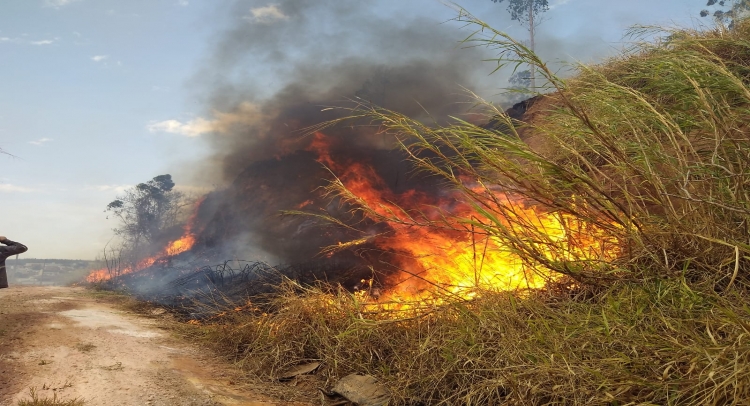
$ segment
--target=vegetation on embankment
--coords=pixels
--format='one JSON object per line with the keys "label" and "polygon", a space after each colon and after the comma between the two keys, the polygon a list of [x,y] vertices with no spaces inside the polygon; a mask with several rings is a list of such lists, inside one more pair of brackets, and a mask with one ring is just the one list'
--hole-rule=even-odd
{"label": "vegetation on embankment", "polygon": [[[396,404],[740,404],[750,398],[750,302],[747,289],[750,278],[750,199],[747,191],[750,184],[750,21],[736,21],[731,30],[671,31],[657,43],[644,44],[599,66],[581,66],[577,77],[563,80],[521,44],[464,13],[461,18],[480,28],[466,43],[498,49],[500,63],[533,63],[553,92],[537,105],[534,119],[525,123],[507,121],[507,134],[460,121],[445,127],[427,126],[394,112],[367,105],[357,106],[351,115],[373,121],[401,140],[420,168],[443,177],[467,196],[481,216],[446,220],[495,239],[530,261],[527,266],[554,270],[567,277],[547,290],[521,294],[483,291],[473,300],[449,300],[429,310],[406,312],[374,311],[356,295],[317,288],[283,287],[264,311],[246,305],[192,331],[234,357],[249,373],[270,378],[287,366],[307,360],[323,360],[320,376],[330,380],[352,372],[371,373],[390,387]],[[534,203],[539,210],[570,215],[598,228],[620,244],[617,260],[595,260],[519,217],[514,206],[496,197],[497,188]],[[503,114],[491,105],[483,104],[490,116]],[[442,226],[416,218],[414,226]],[[347,197],[345,186],[334,182],[331,186]],[[439,158],[421,159],[423,149]],[[379,216],[372,208],[361,208],[366,215]],[[480,181],[467,186],[466,178]]]}
{"label": "vegetation on embankment", "polygon": [[750,345],[748,338],[747,298],[737,293],[721,296],[690,288],[680,280],[618,285],[593,297],[568,297],[540,294],[521,299],[510,293],[485,292],[479,300],[441,306],[429,312],[394,318],[391,312],[370,312],[353,296],[344,293],[336,296],[313,289],[302,295],[290,291],[274,299],[275,312],[229,312],[216,323],[196,327],[191,331],[236,358],[239,365],[252,375],[271,380],[290,365],[311,360],[323,360],[321,378],[334,380],[350,373],[365,373],[378,377],[395,394],[394,404],[605,404],[612,402],[666,404],[727,404],[750,397]]}

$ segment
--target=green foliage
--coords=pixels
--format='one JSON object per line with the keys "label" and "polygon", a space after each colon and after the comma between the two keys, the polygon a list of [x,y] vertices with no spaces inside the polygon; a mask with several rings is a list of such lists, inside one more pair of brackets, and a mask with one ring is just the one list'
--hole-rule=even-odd
{"label": "green foliage", "polygon": [[158,236],[161,231],[173,225],[182,203],[183,195],[173,189],[175,185],[170,174],[156,176],[148,182],[138,184],[132,188],[125,191],[123,195],[108,204],[106,210],[121,219],[121,226],[115,229],[116,233],[135,245],[142,241],[147,242]]}
{"label": "green foliage", "polygon": [[[701,18],[712,14],[712,16],[720,23],[727,24],[731,28],[733,25],[734,20],[740,18],[750,10],[750,1],[746,0],[708,0],[706,7],[713,7],[714,12],[712,13],[707,9],[702,10],[700,13]],[[727,9],[723,7],[729,7]]]}
{"label": "green foliage", "polygon": [[[529,16],[530,10],[535,16],[550,9],[548,0],[508,0],[507,11],[510,13],[512,20],[521,22],[523,24],[529,23]],[[491,0],[496,3],[501,3],[505,0]]]}
{"label": "green foliage", "polygon": [[517,70],[511,74],[508,80],[509,87],[505,89],[505,93],[503,95],[505,99],[505,103],[512,105],[523,101],[535,95],[535,94],[532,88],[532,78],[533,76],[531,70],[528,69],[524,70]]}
{"label": "green foliage", "polygon": [[515,88],[528,88],[531,84],[531,73],[528,69],[523,71],[516,71],[508,80],[509,84]]}

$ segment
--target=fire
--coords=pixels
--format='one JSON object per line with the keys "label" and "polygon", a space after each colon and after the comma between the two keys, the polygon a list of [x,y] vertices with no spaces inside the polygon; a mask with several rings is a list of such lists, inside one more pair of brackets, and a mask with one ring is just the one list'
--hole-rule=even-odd
{"label": "fire", "polygon": [[[533,268],[497,236],[482,228],[479,219],[486,219],[456,193],[444,193],[439,199],[414,190],[399,194],[393,193],[373,169],[362,162],[335,162],[328,153],[330,140],[323,133],[317,133],[307,150],[318,153],[318,160],[339,176],[338,180],[351,194],[351,199],[372,209],[371,217],[380,220],[388,218],[391,231],[387,236],[376,236],[369,240],[383,249],[401,254],[394,265],[402,270],[386,280],[389,290],[379,301],[392,303],[423,302],[445,295],[472,298],[478,289],[503,290],[540,289],[560,275],[539,266]],[[509,209],[510,218],[496,220],[519,240],[532,243],[551,261],[590,259],[610,260],[618,256],[617,243],[604,232],[572,216],[540,212],[512,195],[476,187],[475,193],[491,193],[491,200]],[[363,243],[367,239],[338,243],[341,248]],[[433,222],[431,227],[415,226],[415,222],[423,225]],[[475,219],[469,226],[466,219]]]}
{"label": "fire", "polygon": [[170,242],[163,252],[168,256],[174,256],[187,251],[191,249],[195,243],[196,239],[194,234],[190,231],[190,227],[186,227],[186,233],[180,239]]}
{"label": "fire", "polygon": [[[443,297],[473,298],[482,290],[502,291],[538,289],[559,278],[558,274],[543,266],[544,262],[609,261],[619,256],[618,243],[604,231],[570,215],[545,212],[515,196],[477,184],[471,187],[473,179],[462,179],[462,183],[478,196],[482,196],[495,207],[483,213],[458,192],[442,190],[438,193],[414,190],[398,193],[391,190],[373,167],[362,161],[333,159],[332,139],[319,132],[313,137],[307,149],[317,155],[318,161],[339,177],[335,180],[344,188],[347,200],[371,208],[367,215],[376,222],[387,222],[387,231],[378,225],[372,233],[361,238],[340,242],[323,250],[329,257],[337,250],[354,249],[361,245],[375,246],[390,254],[389,268],[399,272],[390,272],[384,282],[389,291],[382,292],[369,281],[363,281],[359,295],[385,308],[409,308],[409,303],[439,303]],[[156,256],[144,259],[134,267],[122,270],[117,274],[126,274],[149,267],[161,258],[174,256],[191,249],[196,241],[194,226],[199,202],[181,237],[168,243]],[[107,280],[113,277],[106,268],[91,273],[87,279],[91,282]],[[533,263],[519,254],[519,246],[533,249],[539,255]],[[311,199],[294,205],[299,209],[313,205],[315,200]]]}
{"label": "fire", "polygon": [[136,266],[132,267],[126,267],[122,269],[112,271],[108,268],[104,268],[92,271],[87,277],[86,281],[91,283],[102,282],[110,279],[114,276],[129,274],[152,266],[158,259],[171,257],[190,250],[194,245],[196,241],[196,235],[194,231],[198,210],[205,197],[197,202],[193,213],[183,229],[184,231],[181,237],[168,243],[157,255],[146,258],[138,262]]}

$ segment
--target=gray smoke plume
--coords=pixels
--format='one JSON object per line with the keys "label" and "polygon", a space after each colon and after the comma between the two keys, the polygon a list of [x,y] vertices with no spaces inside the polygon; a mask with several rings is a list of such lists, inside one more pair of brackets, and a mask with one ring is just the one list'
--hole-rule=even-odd
{"label": "gray smoke plume", "polygon": [[[349,287],[376,272],[388,272],[381,264],[394,262],[374,244],[357,252],[342,252],[333,257],[321,257],[321,248],[363,236],[324,226],[312,217],[280,215],[281,211],[299,209],[345,217],[347,209],[318,190],[332,175],[324,169],[310,147],[315,138],[304,134],[306,128],[347,114],[330,106],[347,105],[350,99],[364,100],[418,119],[443,121],[449,116],[461,116],[469,106],[464,88],[482,94],[481,89],[496,94],[507,85],[508,72],[487,78],[493,67],[480,62],[493,56],[481,48],[466,49],[459,42],[471,32],[455,24],[442,24],[441,20],[405,15],[394,18],[379,8],[396,1],[298,0],[236,0],[224,12],[231,17],[228,27],[216,36],[211,53],[190,84],[205,101],[206,119],[199,123],[209,131],[210,158],[193,166],[196,183],[220,187],[209,194],[199,210],[198,243],[194,251],[214,252],[206,261],[223,260],[265,260],[289,264],[299,273],[307,272],[307,280],[332,279]],[[381,177],[383,188],[396,195],[412,188],[432,197],[442,193],[436,180],[413,176],[413,169],[399,152],[371,127],[340,126],[324,130],[331,143],[330,157],[337,162],[363,162]],[[609,49],[588,22],[574,34],[576,38],[555,36],[554,30],[541,29],[536,48],[544,59],[589,59],[594,55],[605,55]],[[359,223],[360,228],[371,228],[373,236],[387,234],[388,225]],[[499,29],[517,28],[507,17]],[[475,1],[490,7],[498,6],[486,0]],[[503,6],[491,10],[504,15]],[[201,255],[185,256],[191,260]]]}
{"label": "gray smoke plume", "polygon": [[[217,38],[213,55],[196,76],[194,84],[205,90],[211,133],[208,138],[214,154],[197,167],[203,182],[226,188],[211,194],[204,204],[199,245],[216,248],[225,257],[252,260],[265,256],[286,263],[297,263],[320,257],[320,248],[359,237],[346,230],[335,230],[305,216],[280,216],[281,211],[301,209],[346,217],[346,208],[322,195],[319,189],[332,175],[325,170],[310,147],[314,139],[303,129],[345,115],[346,111],[327,107],[351,104],[351,100],[363,100],[419,119],[444,122],[448,116],[461,116],[469,107],[466,89],[472,90],[489,69],[479,62],[486,57],[480,49],[465,49],[459,42],[469,33],[451,25],[421,17],[385,18],[374,2],[282,0],[271,4],[261,1],[239,0],[232,5],[233,25]],[[383,180],[382,185],[390,194],[416,189],[435,194],[440,193],[437,181],[416,176],[402,153],[393,149],[392,142],[377,133],[376,128],[341,125],[324,131],[331,145],[330,156],[336,163],[365,163]],[[381,233],[383,225],[364,225]]]}
{"label": "gray smoke plume", "polygon": [[[198,84],[207,90],[208,109],[214,113],[212,144],[215,154],[202,172],[213,177],[209,183],[227,185],[250,163],[288,154],[306,147],[299,130],[343,114],[337,111],[322,111],[325,106],[345,105],[347,99],[360,98],[414,117],[439,119],[464,112],[467,106],[458,102],[468,100],[461,87],[472,89],[479,72],[483,55],[477,50],[463,49],[459,42],[468,33],[459,31],[455,26],[424,18],[394,20],[378,14],[376,3],[367,2],[282,0],[271,4],[261,1],[237,1],[231,9],[236,23],[218,39],[212,58],[196,77]],[[354,131],[350,139],[353,145],[371,142],[371,147],[384,147],[374,139],[366,140]]]}

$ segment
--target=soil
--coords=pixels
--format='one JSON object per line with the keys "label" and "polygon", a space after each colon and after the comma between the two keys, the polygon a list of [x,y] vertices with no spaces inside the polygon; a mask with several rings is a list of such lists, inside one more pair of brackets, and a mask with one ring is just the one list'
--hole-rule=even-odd
{"label": "soil", "polygon": [[209,351],[196,347],[173,334],[163,318],[146,316],[129,311],[106,297],[79,287],[36,287],[23,286],[0,290],[0,405],[17,405],[19,400],[28,399],[32,388],[40,398],[80,399],[89,405],[303,405],[307,403],[281,401],[267,397],[239,384],[241,376],[232,366],[211,355]]}

